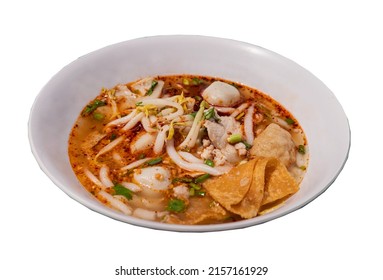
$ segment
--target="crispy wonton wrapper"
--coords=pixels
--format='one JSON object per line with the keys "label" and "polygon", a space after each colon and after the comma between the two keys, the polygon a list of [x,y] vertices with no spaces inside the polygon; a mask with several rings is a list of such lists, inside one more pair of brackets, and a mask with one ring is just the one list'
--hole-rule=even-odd
{"label": "crispy wonton wrapper", "polygon": [[166,222],[170,223],[179,224],[188,224],[192,225],[201,224],[209,224],[222,221],[230,217],[230,214],[220,205],[211,198],[206,196],[206,199],[196,198],[191,198],[187,210],[183,213],[179,214],[181,217],[174,215],[169,215]]}
{"label": "crispy wonton wrapper", "polygon": [[269,208],[275,208],[282,203],[291,195],[299,190],[299,185],[289,173],[284,164],[275,158],[267,158],[259,157],[239,166],[235,167],[228,173],[221,176],[210,179],[204,183],[204,187],[212,198],[220,204],[227,210],[231,212],[239,215],[243,218],[251,218],[257,216],[261,208],[262,213],[266,213]]}

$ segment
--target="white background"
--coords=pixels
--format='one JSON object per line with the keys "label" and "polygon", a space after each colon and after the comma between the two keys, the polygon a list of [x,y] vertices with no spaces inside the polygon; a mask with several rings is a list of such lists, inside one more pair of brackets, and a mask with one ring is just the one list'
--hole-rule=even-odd
{"label": "white background", "polygon": [[[123,279],[114,275],[114,270],[120,266],[150,268],[154,267],[197,268],[206,270],[210,266],[268,266],[270,272],[264,277],[253,277],[264,279],[382,279],[383,273],[381,266],[383,246],[382,215],[383,187],[382,183],[381,112],[383,50],[382,35],[383,19],[379,1],[222,1],[150,1],[146,0],[126,1],[36,1],[2,1],[0,20],[1,133],[0,252],[0,279]],[[161,34],[198,34],[229,38],[244,41],[270,49],[297,62],[322,80],[334,93],[342,105],[348,117],[352,133],[352,143],[349,159],[343,171],[333,185],[320,197],[302,209],[266,224],[239,230],[209,233],[174,233],[141,228],[118,222],[93,212],[71,199],[52,183],[39,168],[30,150],[27,132],[27,125],[30,109],[39,91],[52,76],[68,63],[89,52],[114,43],[140,37]],[[200,279],[229,278],[204,274]],[[170,277],[166,279],[192,279],[188,277]],[[133,279],[150,279],[144,276]]]}

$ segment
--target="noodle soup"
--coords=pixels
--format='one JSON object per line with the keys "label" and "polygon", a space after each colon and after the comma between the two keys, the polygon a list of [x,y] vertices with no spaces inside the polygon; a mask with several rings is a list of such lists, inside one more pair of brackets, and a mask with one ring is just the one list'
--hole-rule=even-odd
{"label": "noodle soup", "polygon": [[151,77],[115,86],[110,89],[102,89],[97,97],[84,107],[72,129],[69,139],[69,157],[74,172],[83,186],[101,202],[117,211],[143,219],[176,224],[206,224],[231,222],[256,217],[280,207],[292,195],[298,191],[308,163],[308,151],[306,138],[298,121],[282,105],[256,89],[235,82],[204,76],[176,75]]}

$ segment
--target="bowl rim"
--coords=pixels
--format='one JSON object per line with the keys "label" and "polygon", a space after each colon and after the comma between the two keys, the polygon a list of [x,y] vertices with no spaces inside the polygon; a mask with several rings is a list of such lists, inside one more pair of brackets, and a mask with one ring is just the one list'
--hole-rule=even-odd
{"label": "bowl rim", "polygon": [[309,74],[324,85],[319,79],[306,69],[295,62],[277,53],[256,45],[232,39],[200,35],[159,35],[155,36],[147,36],[124,41],[103,47],[88,53],[69,63],[54,75],[50,79],[40,91],[37,95],[30,110],[28,122],[28,137],[32,154],[33,154],[40,168],[48,177],[52,182],[71,198],[85,206],[89,209],[103,215],[118,221],[141,227],[160,230],[182,232],[208,232],[239,229],[262,224],[284,216],[293,212],[305,206],[317,198],[327,190],[336,180],[343,169],[348,159],[351,146],[351,130],[349,121],[342,107],[330,89],[328,93],[332,95],[337,103],[345,118],[348,132],[347,149],[342,162],[336,171],[335,175],[321,190],[290,209],[271,216],[258,216],[254,218],[231,223],[200,225],[183,225],[169,224],[145,220],[122,214],[107,207],[100,203],[100,205],[89,205],[88,199],[84,199],[64,185],[50,172],[49,167],[45,165],[39,153],[34,141],[33,130],[34,114],[38,110],[37,106],[49,83],[55,79],[64,69],[77,62],[105,49],[109,49],[140,40],[172,39],[170,40],[188,38],[199,40],[204,39],[223,42],[230,42],[241,45],[246,45],[248,48],[262,52],[290,62],[295,66],[300,68]]}

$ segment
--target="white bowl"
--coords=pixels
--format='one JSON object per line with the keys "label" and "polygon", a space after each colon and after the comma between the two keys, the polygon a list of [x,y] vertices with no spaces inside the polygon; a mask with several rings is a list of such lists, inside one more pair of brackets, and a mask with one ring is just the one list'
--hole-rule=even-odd
{"label": "white bowl", "polygon": [[[306,70],[292,61],[275,53],[260,47],[241,42],[225,39],[200,36],[158,36],[132,40],[109,46],[81,57],[65,67],[46,84],[37,97],[31,111],[29,123],[29,137],[32,151],[41,168],[57,186],[72,198],[93,210],[117,220],[140,226],[158,229],[178,231],[209,231],[233,229],[251,226],[278,218],[302,207],[323,193],[334,181],[342,169],[347,159],[350,145],[350,133],[348,121],[341,106],[333,94],[321,81]],[[69,163],[67,149],[68,135],[81,109],[96,96],[102,87],[112,87],[117,84],[132,81],[147,76],[164,74],[195,74],[219,77],[242,83],[261,90],[281,103],[299,120],[307,136],[310,155],[310,160],[307,173],[301,185],[300,191],[288,200],[284,206],[268,214],[239,222],[214,225],[197,225],[191,226],[166,224],[143,220],[124,215],[101,204],[80,185],[73,172]]]}

